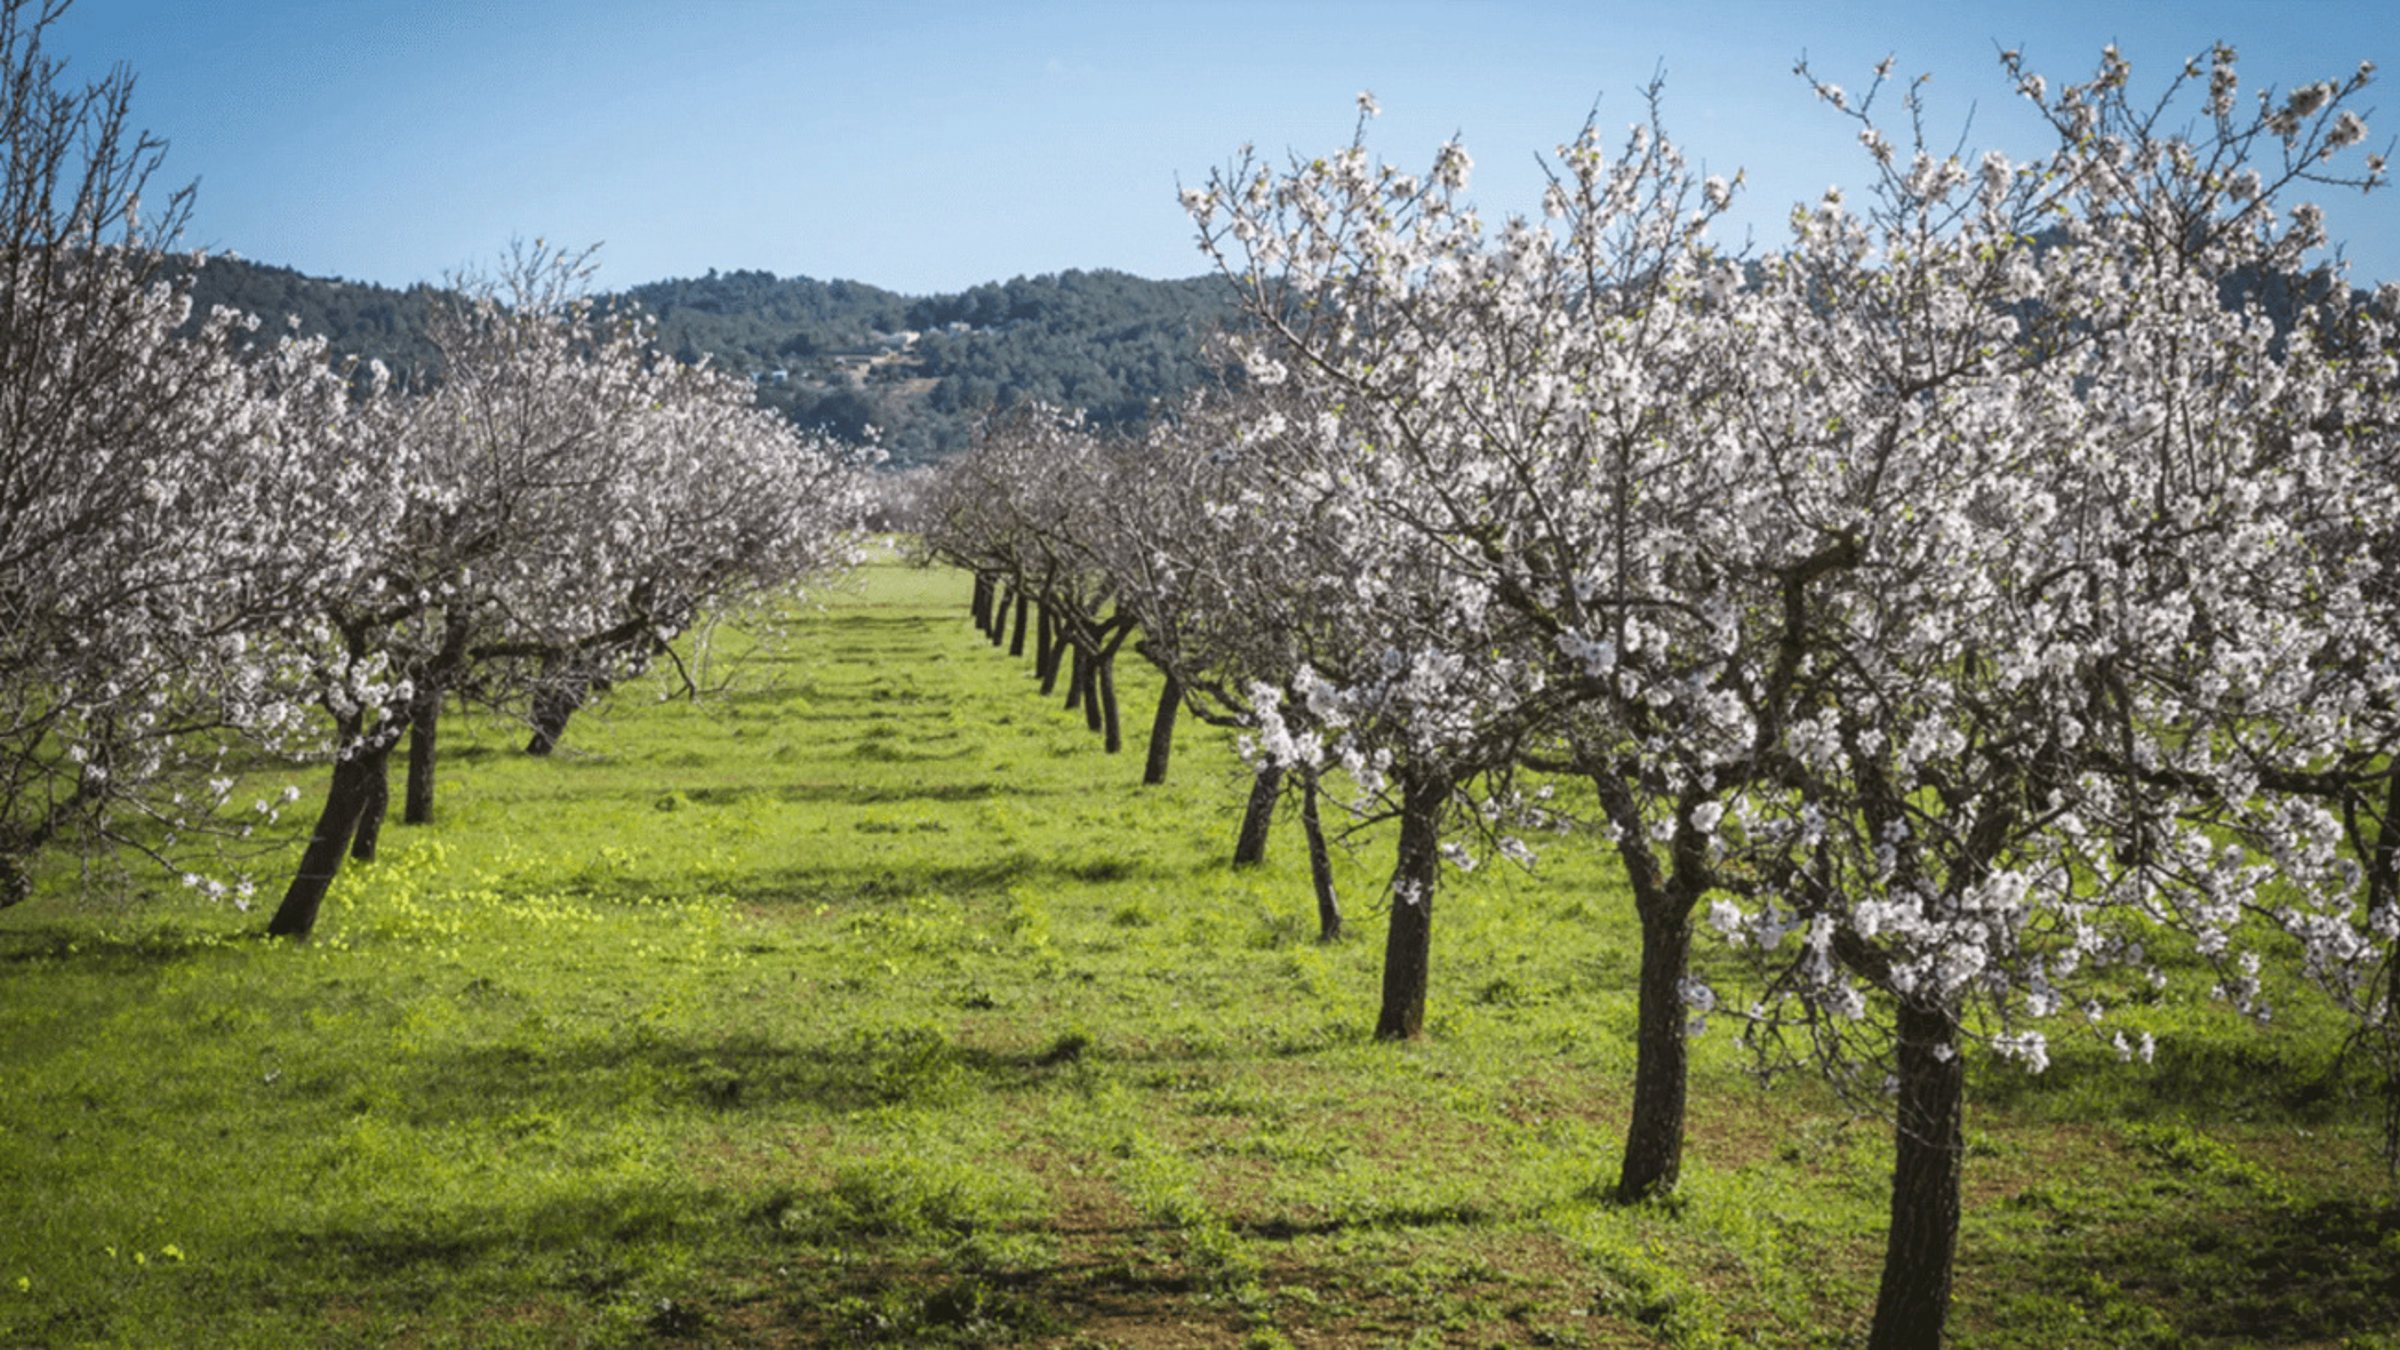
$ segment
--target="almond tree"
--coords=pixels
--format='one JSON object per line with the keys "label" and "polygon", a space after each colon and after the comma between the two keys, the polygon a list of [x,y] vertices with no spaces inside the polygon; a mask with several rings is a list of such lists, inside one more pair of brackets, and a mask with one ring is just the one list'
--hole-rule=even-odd
{"label": "almond tree", "polygon": [[548,752],[588,693],[644,668],[708,608],[845,565],[864,502],[863,457],[778,427],[738,378],[660,358],[640,314],[603,312],[582,290],[590,274],[588,255],[565,255],[537,244],[511,259],[498,279],[463,286],[461,299],[439,313],[432,337],[443,360],[414,431],[445,499],[413,517],[418,571],[440,578],[442,645],[413,667],[410,821],[430,814],[430,776],[423,765],[444,691],[456,689],[530,718],[536,754]]}
{"label": "almond tree", "polygon": [[1370,538],[1410,539],[1439,561],[1429,576],[1454,615],[1452,660],[1483,683],[1477,716],[1509,722],[1540,751],[1534,760],[1589,776],[1630,878],[1644,936],[1634,1114],[1617,1191],[1628,1199],[1673,1186],[1681,1157],[1690,915],[1714,879],[1713,825],[1756,770],[1760,737],[1780,696],[1777,588],[1804,588],[1823,563],[1829,541],[1760,521],[1761,483],[1728,411],[1746,397],[1747,335],[1756,328],[1738,265],[1709,248],[1706,223],[1731,201],[1731,183],[1695,180],[1659,128],[1654,88],[1648,114],[1612,158],[1593,122],[1559,151],[1542,223],[1514,218],[1494,234],[1456,203],[1465,152],[1450,146],[1425,178],[1369,164],[1363,143],[1276,177],[1247,161],[1191,198],[1207,239],[1244,285],[1256,330],[1246,341],[1253,369],[1319,390],[1338,457],[1323,471]]}
{"label": "almond tree", "polygon": [[[2238,282],[2294,274],[2323,239],[2313,209],[2274,206],[2365,130],[2341,105],[2366,79],[2310,86],[2239,111],[2231,51],[2219,48],[2145,109],[2130,102],[2128,65],[2111,49],[2092,80],[2057,93],[2007,59],[2023,93],[2055,121],[2060,141],[2048,159],[2020,165],[1995,152],[1969,164],[1928,150],[1921,128],[1901,146],[1832,85],[1820,94],[1856,117],[1879,174],[1871,210],[1857,215],[1838,194],[1795,216],[1794,245],[1762,270],[1773,372],[1748,403],[1752,438],[1783,490],[1775,512],[1844,543],[1842,558],[1798,604],[1793,706],[1776,733],[1773,789],[1746,795],[1725,834],[1751,882],[1714,908],[1721,927],[1783,956],[1753,1032],[1767,1045],[1789,1009],[1835,1081],[1895,1093],[1892,1217],[1871,1345],[1937,1345],[1943,1332],[1958,1218],[1965,1052],[1976,1045],[2041,1068],[2052,1018],[2099,1029],[2111,972],[2164,981],[2143,945],[2163,923],[2192,934],[2202,955],[2240,966],[2247,915],[2347,932],[2363,894],[2334,817],[2310,793],[2386,773],[2391,676],[2368,636],[2391,631],[2375,550],[2393,515],[2387,425],[2358,416],[2371,398],[2358,370],[2318,358],[2325,306],[2307,302],[2282,326]],[[2176,94],[2205,78],[2208,122],[2197,138],[2165,131]]]}
{"label": "almond tree", "polygon": [[1051,696],[1064,675],[1068,711],[1080,710],[1111,755],[1122,750],[1123,736],[1114,676],[1116,658],[1137,631],[1108,569],[1095,552],[1105,513],[1116,505],[1124,447],[1090,430],[1080,414],[1035,403],[1022,406],[981,426],[969,451],[943,468],[925,502],[921,541],[928,554],[971,572],[975,576],[974,618],[995,646],[1006,644],[1012,657],[1026,654],[1029,639],[1040,692]]}
{"label": "almond tree", "polygon": [[[1170,575],[1182,561],[1248,546],[1219,537],[1188,468],[1200,460],[1189,453],[1194,425],[1224,420],[1196,399],[1137,441],[1094,435],[1076,414],[1031,404],[982,427],[970,451],[945,467],[928,497],[923,541],[928,553],[973,573],[975,620],[992,642],[1022,656],[1031,626],[1035,672],[1046,696],[1069,670],[1068,708],[1081,708],[1112,754],[1121,748],[1122,734],[1113,674],[1115,658],[1128,643],[1160,669],[1165,681],[1152,721],[1143,776],[1145,786],[1164,782],[1177,715],[1187,702],[1206,720],[1233,727],[1252,728],[1247,686],[1194,666],[1187,629],[1205,609],[1188,604],[1188,590]],[[1258,767],[1232,859],[1236,867],[1259,863],[1284,776],[1280,766]],[[1321,934],[1338,934],[1339,920],[1312,795],[1304,798],[1319,899]]]}
{"label": "almond tree", "polygon": [[1293,537],[1311,531],[1310,521],[1274,506],[1279,447],[1256,442],[1278,425],[1260,409],[1265,396],[1254,393],[1197,395],[1154,424],[1141,444],[1115,457],[1114,484],[1096,515],[1092,550],[1098,565],[1113,578],[1119,607],[1142,632],[1136,650],[1160,670],[1164,683],[1152,729],[1145,783],[1163,782],[1176,718],[1185,707],[1203,722],[1248,734],[1255,749],[1252,786],[1232,858],[1236,867],[1261,863],[1275,808],[1288,786],[1298,794],[1322,943],[1339,940],[1345,928],[1319,809],[1323,763],[1318,756],[1265,753],[1290,747],[1288,717],[1261,718],[1258,706],[1304,702],[1305,690],[1289,682],[1314,659],[1333,659],[1315,647],[1326,632],[1316,608],[1326,597],[1308,597],[1293,567],[1307,555]]}
{"label": "almond tree", "polygon": [[[442,695],[460,689],[505,707],[539,703],[639,669],[713,606],[733,604],[850,560],[849,531],[864,508],[864,489],[847,460],[754,407],[746,383],[658,357],[638,319],[603,314],[582,294],[583,260],[535,245],[497,284],[470,289],[441,329],[444,366],[429,392],[381,391],[354,410],[351,427],[402,486],[405,505],[377,525],[387,543],[373,570],[318,595],[314,623],[336,640],[322,646],[316,699],[332,720],[335,766],[324,810],[270,932],[304,937],[346,853],[371,854],[388,754],[413,725],[427,767]],[[419,768],[411,783],[429,788],[431,772]]]}
{"label": "almond tree", "polygon": [[[1322,379],[1268,342],[1239,344],[1249,391],[1238,425],[1214,453],[1227,461],[1196,514],[1219,532],[1216,549],[1194,549],[1174,580],[1232,655],[1225,667],[1252,677],[1246,694],[1261,766],[1302,771],[1306,792],[1319,772],[1338,765],[1359,790],[1358,813],[1400,823],[1377,1036],[1402,1040],[1420,1035],[1429,983],[1432,911],[1447,832],[1465,823],[1456,809],[1471,781],[1508,765],[1542,701],[1540,670],[1519,651],[1526,635],[1458,573],[1458,541],[1394,527],[1365,501],[1391,461],[1376,454],[1377,411],[1345,404],[1356,391]],[[1189,195],[1208,247],[1220,247],[1220,230],[1251,236],[1250,308],[1264,319],[1328,297],[1310,291],[1307,271],[1248,215],[1220,228],[1209,219],[1215,204],[1238,197],[1263,207],[1276,198],[1274,175],[1247,162],[1221,176],[1214,190]],[[1467,166],[1455,147],[1437,170],[1435,190],[1407,195],[1408,206],[1442,228],[1474,229],[1449,213]],[[1363,194],[1375,191],[1363,154],[1355,151],[1320,171]],[[1322,323],[1406,326],[1392,315],[1335,315],[1328,305]],[[1325,185],[1303,168],[1287,191],[1312,201]],[[1339,243],[1312,239],[1331,258]]]}
{"label": "almond tree", "polygon": [[[2387,1169],[2400,1174],[2400,775],[2391,774],[2393,746],[2400,738],[2391,721],[2400,701],[2372,685],[2363,710],[2353,703],[2353,726],[2346,751],[2315,774],[2280,779],[2280,791],[2315,802],[2338,821],[2348,853],[2364,870],[2356,903],[2341,909],[2280,906],[2269,917],[2301,942],[2303,974],[2354,1020],[2357,1037],[2382,1072],[2383,1142]],[[2392,455],[2400,443],[2400,282],[2385,282],[2371,301],[2337,287],[2325,288],[2298,359],[2320,359],[2346,367],[2351,377],[2339,383],[2343,396],[2307,412],[2308,434],[2358,441],[2379,437],[2378,459],[2386,478],[2400,480]],[[2381,570],[2369,593],[2388,612],[2400,599],[2393,591],[2400,538],[2387,534],[2373,545]],[[2375,680],[2391,637],[2389,629],[2349,648],[2349,674]],[[2247,971],[2236,971],[2227,987],[2237,997],[2254,996],[2255,982]]]}
{"label": "almond tree", "polygon": [[1099,472],[1090,439],[1071,415],[1031,405],[982,426],[968,451],[942,467],[922,500],[919,542],[928,555],[969,572],[975,582],[971,610],[978,627],[996,646],[1006,644],[1012,656],[1025,656],[1029,639],[1045,696],[1055,691],[1060,623],[1050,608],[1053,593],[1063,585],[1072,530],[1067,520],[1080,502],[1099,489],[1090,480]]}
{"label": "almond tree", "polygon": [[[1427,185],[1351,152],[1276,176],[1247,162],[1188,197],[1212,249],[1240,251],[1255,321],[1251,369],[1319,390],[1318,457],[1293,456],[1353,514],[1443,560],[1459,659],[1491,675],[1530,659],[1545,675],[1477,706],[1551,710],[1531,725],[1594,779],[1644,916],[1643,1060],[1622,1195],[1672,1183],[1681,1086],[1680,1015],[1716,996],[1682,974],[1683,923],[1713,887],[1719,924],[1774,948],[1801,930],[1800,957],[1769,992],[1797,998],[1837,1080],[1858,1081],[1862,1038],[1887,1049],[1899,1092],[1893,1231],[1875,1335],[1887,1345],[1938,1339],[1955,1236],[1960,1054],[1970,1039],[2039,1065],[2045,1044],[2027,1020],[2093,1007],[2067,991],[2137,948],[2144,924],[2175,922],[2221,955],[2245,911],[2311,938],[2311,968],[2357,975],[2391,918],[2349,887],[2333,812],[2388,763],[2386,664],[2344,646],[2387,631],[2368,584],[2391,480],[2357,404],[2390,366],[2315,360],[2316,338],[2224,301],[2248,279],[2286,275],[2320,239],[2305,207],[2282,229],[2268,204],[2364,134],[2342,103],[2364,80],[2309,87],[2235,117],[2230,52],[2206,61],[2214,135],[2195,146],[2158,130],[2170,100],[2136,113],[2113,51],[2098,78],[2049,102],[2039,80],[2011,68],[2060,127],[2060,151],[2040,165],[1898,153],[1867,123],[1885,209],[1867,226],[1830,199],[1795,216],[1795,246],[1737,272],[1707,252],[1697,229],[1728,188],[1703,183],[1695,218],[1679,165],[1640,132],[1607,171],[1589,137],[1562,151],[1546,229],[1515,220],[1491,240],[1444,196],[1464,154],[1447,150]],[[2229,832],[2283,865],[2267,897],[2267,872],[2202,847]],[[1499,641],[1492,611],[1511,611],[1538,639]],[[2252,148],[2282,150],[2278,174],[2250,170]]]}
{"label": "almond tree", "polygon": [[189,203],[188,189],[140,208],[164,147],[129,123],[131,76],[121,69],[85,86],[71,83],[43,44],[64,3],[0,4],[0,136],[8,167],[0,201],[0,904],[24,898],[32,853],[61,836],[162,850],[201,826],[232,784],[216,767],[235,732],[271,735],[291,724],[275,652],[256,635],[295,593],[344,560],[300,543],[309,526],[298,514],[277,512],[321,427],[340,416],[341,382],[316,349],[286,342],[237,356],[247,323],[225,312],[191,323],[188,287],[168,282],[161,249],[174,240]]}

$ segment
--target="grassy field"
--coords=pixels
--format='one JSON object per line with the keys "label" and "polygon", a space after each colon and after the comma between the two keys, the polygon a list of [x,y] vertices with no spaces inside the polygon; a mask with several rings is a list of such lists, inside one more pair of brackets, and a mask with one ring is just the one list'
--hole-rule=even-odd
{"label": "grassy field", "polygon": [[[51,890],[0,917],[0,1345],[908,1345],[1184,1346],[1853,1344],[1864,1332],[1881,1245],[1889,1133],[1804,1081],[1759,1086],[1721,1028],[1698,1044],[1685,1186],[1669,1203],[1605,1205],[1630,1085],[1635,931],[1617,879],[1588,839],[1551,839],[1537,875],[1491,865],[1449,883],[1437,908],[1431,1034],[1409,1046],[1372,1042],[1387,839],[1367,834],[1338,863],[1355,936],[1319,947],[1297,828],[1283,821],[1263,870],[1226,867],[1246,777],[1221,735],[1187,730],[1169,786],[1142,790],[1137,750],[1114,758],[968,626],[964,578],[882,564],[791,626],[789,646],[736,663],[733,693],[695,706],[631,691],[574,725],[555,760],[523,758],[515,729],[458,727],[434,827],[386,829],[384,861],[345,876],[309,946],[263,941],[264,918],[173,891]],[[2044,1077],[1977,1065],[1954,1334],[1960,1346],[2400,1345],[2400,1217],[2334,1024],[2296,995],[2268,1033],[2199,1007],[2135,1009],[2164,1042],[2151,1067],[2068,1046]],[[1121,671],[1129,726],[1145,726],[1155,683]],[[319,795],[322,769],[273,778]]]}

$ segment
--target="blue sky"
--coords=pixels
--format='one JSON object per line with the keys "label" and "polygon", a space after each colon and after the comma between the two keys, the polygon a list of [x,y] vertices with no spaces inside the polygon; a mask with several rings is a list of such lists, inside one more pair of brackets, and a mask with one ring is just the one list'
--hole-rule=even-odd
{"label": "blue sky", "polygon": [[[1151,0],[963,3],[941,0],[77,0],[50,43],[85,78],[123,61],[136,71],[135,120],[171,141],[165,176],[201,189],[187,243],[326,275],[403,285],[491,262],[517,237],[597,245],[606,287],[738,267],[864,281],[917,295],[1081,266],[1170,278],[1206,270],[1175,194],[1250,143],[1273,155],[1325,153],[1348,142],[1360,89],[1383,105],[1370,139],[1384,157],[1419,167],[1454,133],[1476,158],[1472,195],[1490,217],[1538,205],[1539,161],[1595,107],[1612,130],[1639,116],[1641,87],[1663,71],[1668,130],[1710,172],[1747,171],[1742,220],[1772,246],[1791,202],[1869,177],[1848,123],[1816,102],[1790,68],[1803,53],[1823,77],[1859,90],[1886,54],[1899,75],[1930,73],[1936,127],[2025,156],[2043,147],[1998,73],[1997,47],[2016,46],[2054,82],[2088,74],[2103,43],[2118,42],[2149,90],[2215,38],[2235,44],[2247,79],[2285,85],[2345,75],[2370,58],[2384,74],[2364,101],[2379,151],[2400,127],[2400,22],[2379,0],[1939,3],[1567,3],[1550,0]],[[2400,279],[2400,188],[2322,199],[2357,280]]]}

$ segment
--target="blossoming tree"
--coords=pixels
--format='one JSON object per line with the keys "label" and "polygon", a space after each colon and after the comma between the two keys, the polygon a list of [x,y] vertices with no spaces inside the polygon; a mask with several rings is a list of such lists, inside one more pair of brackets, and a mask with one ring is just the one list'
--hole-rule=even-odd
{"label": "blossoming tree", "polygon": [[341,382],[315,347],[281,342],[238,354],[248,324],[225,312],[191,323],[188,287],[165,280],[163,252],[183,221],[188,192],[141,206],[163,147],[129,124],[130,76],[120,71],[80,88],[66,82],[42,40],[64,6],[13,1],[0,8],[0,112],[9,165],[0,201],[0,904],[24,897],[32,853],[59,837],[161,850],[205,823],[232,783],[216,769],[232,733],[275,734],[293,722],[277,652],[258,635],[295,595],[346,560],[296,543],[308,524],[275,508],[287,497],[321,426],[340,416]]}
{"label": "blossoming tree", "polygon": [[1118,479],[1109,445],[1075,413],[1034,403],[986,421],[969,451],[943,469],[927,496],[921,542],[929,554],[967,570],[975,577],[974,616],[995,646],[1006,643],[1012,656],[1026,654],[1029,639],[1041,693],[1050,696],[1065,677],[1067,709],[1081,712],[1112,755],[1122,749],[1122,729],[1114,678],[1114,661],[1135,630],[1119,605],[1112,577],[1094,558],[1092,544]]}
{"label": "blossoming tree", "polygon": [[1589,776],[1630,876],[1644,933],[1635,1106],[1619,1191],[1630,1198],[1673,1185],[1681,1153],[1690,914],[1715,875],[1710,841],[1727,802],[1755,772],[1759,735],[1775,721],[1778,607],[1754,604],[1758,589],[1805,584],[1827,542],[1762,523],[1761,490],[1728,410],[1743,398],[1752,320],[1738,264],[1710,249],[1706,224],[1731,201],[1731,183],[1695,179],[1658,127],[1656,89],[1646,118],[1611,157],[1593,124],[1559,152],[1543,223],[1514,218],[1494,236],[1457,204],[1465,153],[1451,146],[1426,178],[1368,166],[1363,143],[1274,180],[1248,163],[1191,198],[1209,242],[1248,286],[1252,367],[1321,390],[1345,505],[1372,537],[1412,539],[1439,556],[1435,577],[1452,613],[1475,618],[1434,628],[1454,640],[1455,694],[1508,717],[1533,759]]}
{"label": "blossoming tree", "polygon": [[1257,635],[1243,664],[1258,672],[1252,699],[1264,761],[1313,773],[1337,763],[1362,791],[1362,811],[1395,816],[1400,824],[1378,1036],[1413,1037],[1421,1028],[1428,980],[1432,904],[1448,832],[1479,818],[1456,810],[1469,782],[1507,769],[1555,703],[1534,629],[1477,575],[1485,551],[1508,546],[1459,521],[1458,509],[1500,489],[1482,445],[1512,429],[1452,420],[1494,385],[1504,357],[1489,328],[1460,323],[1483,286],[1533,249],[1531,233],[1516,232],[1505,263],[1484,268],[1480,222],[1457,202],[1470,167],[1463,148],[1447,146],[1425,180],[1373,165],[1357,141],[1345,153],[1279,174],[1248,156],[1186,196],[1207,247],[1242,288],[1256,331],[1235,341],[1251,389],[1248,420],[1223,450],[1245,466],[1211,506],[1252,535],[1243,557],[1218,560],[1219,570],[1247,569],[1249,585],[1221,601]]}
{"label": "blossoming tree", "polygon": [[[2361,893],[2331,813],[2304,794],[2388,751],[2389,667],[2359,637],[2389,631],[2374,550],[2393,515],[2387,420],[2371,416],[2373,370],[2320,359],[2331,300],[2306,301],[2281,325],[2240,288],[2243,279],[2294,275],[2323,240],[2314,209],[2274,206],[2364,133],[2343,104],[2367,74],[2239,107],[2230,50],[2196,63],[2149,109],[2131,103],[2129,67],[2112,48],[2092,80],[2051,94],[2008,58],[2022,92],[2053,119],[2060,140],[2048,158],[2017,165],[1994,151],[1974,165],[1888,139],[1862,102],[1820,85],[1826,99],[1856,115],[1879,172],[1872,210],[1857,215],[1835,197],[1796,215],[1794,244],[1765,270],[1781,371],[1752,406],[1753,438],[1785,487],[1778,510],[1854,543],[1808,603],[1795,707],[1777,742],[1776,791],[1750,794],[1730,824],[1754,886],[1716,915],[1729,932],[1790,953],[1765,1008],[1798,1007],[1820,1061],[1841,1079],[1894,1083],[1895,1157],[1891,1228],[1872,1344],[1938,1344],[1957,1226],[1966,1043],[2042,1066],[2049,1019],[2098,1024],[2111,970],[2160,980],[2144,942],[2162,923],[2194,935],[2203,955],[2237,961],[2246,916],[2263,913],[2293,931],[2356,912]],[[2182,85],[2207,80],[2207,132],[2193,139],[2161,130]]]}
{"label": "blossoming tree", "polygon": [[[2345,103],[2366,77],[2308,87],[2238,115],[2230,52],[2204,60],[2212,133],[2196,142],[2161,130],[2174,96],[2137,110],[2113,50],[2094,79],[2057,96],[2009,62],[2061,134],[2046,161],[1962,163],[1860,125],[1878,167],[1877,212],[1854,217],[1837,194],[1795,215],[1792,247],[1736,270],[1699,233],[1727,188],[1689,182],[1653,133],[1606,168],[1590,136],[1562,150],[1546,228],[1515,220],[1491,238],[1451,202],[1464,154],[1447,149],[1428,182],[1369,166],[1360,148],[1274,176],[1247,162],[1186,199],[1251,296],[1253,373],[1319,389],[1318,456],[1293,459],[1333,506],[1441,558],[1458,698],[1549,713],[1529,725],[1593,781],[1633,883],[1646,938],[1635,1117],[1620,1195],[1672,1184],[1681,1123],[1681,1016],[1716,999],[1683,972],[1690,912],[1707,895],[1720,927],[1788,957],[1753,1015],[1762,1034],[1793,1006],[1839,1080],[1880,1062],[1898,1085],[1893,1225],[1875,1336],[1884,1345],[1939,1340],[1956,1222],[1961,1057],[1968,1040],[2040,1064],[2039,1019],[2095,1009],[2075,988],[2111,964],[2145,967],[2138,934],[2167,922],[2223,957],[2246,913],[2312,939],[2310,963],[2354,991],[2390,919],[2361,893],[2333,811],[2388,764],[2389,664],[2356,644],[2390,629],[2371,581],[2388,516],[2389,340],[2359,339],[2341,287],[2286,288],[2326,299],[2279,327],[2242,289],[2291,272],[2321,239],[2313,212],[2272,207],[2365,134]],[[2319,330],[2339,324],[2371,360],[2323,360]]]}
{"label": "blossoming tree", "polygon": [[386,543],[375,570],[318,596],[313,625],[339,635],[320,666],[317,700],[333,720],[335,769],[324,810],[270,932],[305,936],[347,851],[371,852],[388,754],[413,727],[420,759],[411,782],[426,789],[440,699],[457,690],[509,707],[569,694],[639,668],[698,619],[704,607],[731,604],[847,562],[866,495],[847,457],[754,407],[747,383],[658,357],[638,319],[603,314],[582,294],[583,260],[535,245],[496,284],[469,291],[440,327],[443,368],[430,391],[378,391],[352,411],[353,434],[369,438],[404,503],[378,526]]}

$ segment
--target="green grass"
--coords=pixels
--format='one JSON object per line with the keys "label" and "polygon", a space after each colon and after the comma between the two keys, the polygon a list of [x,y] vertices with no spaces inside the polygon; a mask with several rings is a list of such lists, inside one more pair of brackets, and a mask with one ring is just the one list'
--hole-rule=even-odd
{"label": "green grass", "polygon": [[[1293,821],[1257,872],[1224,866],[1247,778],[1221,737],[1187,728],[1169,786],[1140,789],[1138,752],[1114,758],[965,623],[963,578],[884,565],[732,666],[733,692],[697,705],[631,691],[574,725],[556,759],[523,758],[512,727],[457,728],[434,827],[386,829],[384,861],[344,876],[310,945],[259,940],[263,920],[164,886],[97,894],[62,885],[0,917],[0,1345],[1844,1345],[1863,1333],[1880,1252],[1889,1134],[1805,1083],[1758,1088],[1722,1030],[1698,1044],[1685,1186],[1669,1201],[1623,1209],[1593,1198],[1613,1180],[1630,1079],[1635,935],[1617,877],[1587,840],[1551,840],[1537,877],[1494,865],[1448,882],[1439,904],[1429,1038],[1407,1047],[1372,1042],[1387,839],[1368,835],[1338,865],[1356,937],[1320,948]],[[2172,1035],[2150,1068],[2067,1045],[2043,1078],[1978,1066],[1954,1332],[1960,1345],[2387,1345],[2400,1319],[2400,1225],[2334,1025],[2294,996],[2270,1033],[2179,1004],[2132,1011]],[[1131,664],[1121,674],[1128,726],[1144,727],[1156,684]],[[317,795],[322,770],[271,776]]]}

